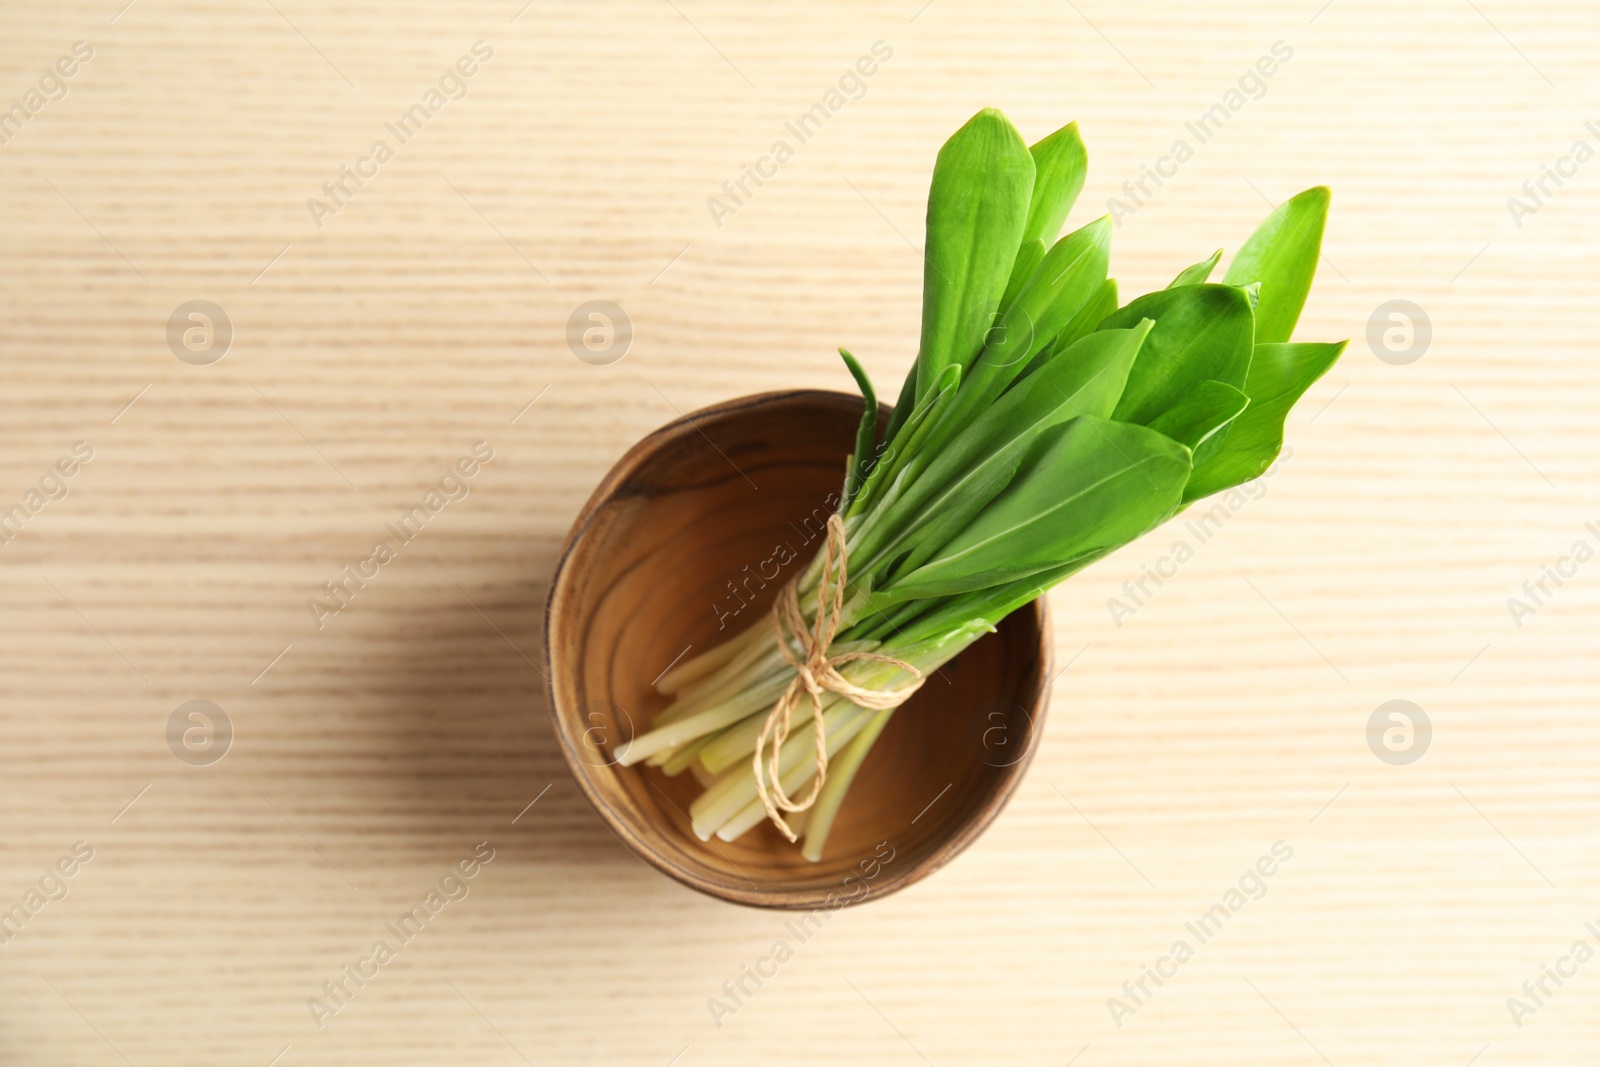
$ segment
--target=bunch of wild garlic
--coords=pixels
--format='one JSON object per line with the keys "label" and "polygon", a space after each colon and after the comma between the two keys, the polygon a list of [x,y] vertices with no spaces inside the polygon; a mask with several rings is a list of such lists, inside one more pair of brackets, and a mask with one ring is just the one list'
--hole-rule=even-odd
{"label": "bunch of wild garlic", "polygon": [[[929,196],[921,346],[884,436],[878,441],[876,393],[857,361],[841,351],[867,402],[829,542],[794,583],[791,615],[765,620],[664,675],[657,687],[676,699],[618,754],[623,765],[646,761],[672,775],[691,768],[706,788],[689,812],[697,835],[733,840],[768,817],[817,861],[851,780],[895,709],[889,705],[999,622],[1071,574],[1157,526],[1192,502],[1258,476],[1279,453],[1288,409],[1336,360],[1345,345],[1289,342],[1315,272],[1329,199],[1326,188],[1310,188],[1275,210],[1235,256],[1221,284],[1207,283],[1222,252],[1181,272],[1169,286],[1119,307],[1116,282],[1107,276],[1111,225],[1105,217],[1054,240],[1084,182],[1087,156],[1074,123],[1028,147],[1002,113],[989,108],[976,115],[944,145],[937,158]],[[811,717],[789,733],[789,712],[811,696]]]}

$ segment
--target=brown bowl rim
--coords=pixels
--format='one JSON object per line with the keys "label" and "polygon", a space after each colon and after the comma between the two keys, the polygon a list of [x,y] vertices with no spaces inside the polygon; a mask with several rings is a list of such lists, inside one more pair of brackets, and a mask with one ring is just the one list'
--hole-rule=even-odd
{"label": "brown bowl rim", "polygon": [[[832,390],[794,389],[751,394],[716,403],[679,416],[641,438],[614,463],[584,504],[567,535],[552,574],[546,599],[543,632],[545,679],[551,723],[564,759],[584,796],[614,835],[640,858],[675,881],[715,899],[764,909],[806,911],[826,906],[837,892],[818,887],[790,889],[772,886],[749,889],[712,882],[661,853],[609,807],[590,778],[591,765],[579,757],[563,726],[557,705],[552,630],[568,561],[599,513],[644,455],[653,453],[663,439],[699,429],[698,422],[782,402],[805,400],[858,405],[860,396]],[[1001,777],[990,797],[965,820],[959,830],[918,863],[882,868],[869,894],[845,905],[881,898],[914,884],[941,869],[965,851],[993,824],[1020,784],[1038,748],[1048,710],[1054,659],[1048,598],[1041,596],[1019,611],[1032,611],[1039,636],[1040,672],[1034,691],[1026,695],[1030,721],[1029,744],[1020,760],[999,769]]]}

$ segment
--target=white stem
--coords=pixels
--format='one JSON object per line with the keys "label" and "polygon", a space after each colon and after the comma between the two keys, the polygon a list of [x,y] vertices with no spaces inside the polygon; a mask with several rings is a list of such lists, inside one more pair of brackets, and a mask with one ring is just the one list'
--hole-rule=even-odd
{"label": "white stem", "polygon": [[[726,776],[690,805],[690,815],[696,833],[704,840],[753,802],[760,803],[753,766],[747,765]],[[781,748],[779,759],[779,782],[787,782],[790,771],[808,761],[814,768],[815,760],[814,728],[809,720],[794,731]],[[842,703],[824,716],[824,728],[830,753],[850,736],[840,732],[862,712],[854,705]]]}
{"label": "white stem", "polygon": [[[765,722],[766,715],[755,715],[730,727],[711,742],[701,752],[701,761],[711,772],[719,772],[743,760],[748,760],[755,750],[757,738]],[[823,699],[824,714],[844,699],[830,692]],[[802,707],[809,710],[809,700],[802,701]]]}
{"label": "white stem", "polygon": [[775,703],[788,682],[780,677],[744,692],[728,702],[636,737],[615,754],[621,766],[631,766],[665,749],[670,749],[733,724],[763,707]]}
{"label": "white stem", "polygon": [[652,726],[657,728],[681,721],[693,715],[718,706],[733,698],[758,681],[779,676],[790,669],[774,643],[769,646],[757,647],[757,655],[748,663],[735,663],[679,696],[674,702],[653,717]]}
{"label": "white stem", "polygon": [[688,764],[693,776],[703,789],[708,789],[716,785],[734,771],[726,771],[721,774],[714,774],[705,770],[700,762],[694,761]]}
{"label": "white stem", "polygon": [[[717,836],[726,841],[731,842],[761,822],[766,816],[765,807],[758,796],[717,830]],[[829,734],[827,747],[830,757],[827,782],[824,783],[824,791],[833,780],[834,770],[831,758],[834,753],[846,746],[873,717],[873,713],[863,711]],[[808,792],[816,770],[814,747],[808,757],[780,777],[786,794],[792,796]],[[786,820],[797,835],[802,832],[790,814],[785,812]],[[800,814],[808,815],[808,825],[814,817],[815,805]]]}
{"label": "white stem", "polygon": [[894,708],[879,710],[861,728],[839,759],[830,763],[829,774],[812,812],[802,850],[803,857],[812,862],[819,862],[839,808],[863,761],[890,718]]}
{"label": "white stem", "polygon": [[692,764],[697,762],[696,758],[705,747],[720,735],[713,733],[674,749],[664,750],[649,759],[648,764],[662,766],[663,773],[670,777],[678,775]]}
{"label": "white stem", "polygon": [[[719,771],[754,753],[756,740],[764,720],[764,716],[755,716],[728,728],[701,752],[702,762],[712,771]],[[896,668],[870,661],[857,661],[845,666],[841,672],[850,681],[868,688],[875,688],[903,678],[903,674]],[[873,651],[880,643],[873,641],[837,642],[831,650],[833,654],[842,654],[853,651]],[[828,692],[823,695],[823,708],[825,712],[845,699],[836,693]]]}
{"label": "white stem", "polygon": [[770,629],[770,623],[763,619],[757,619],[738,634],[700,654],[670,668],[656,683],[657,690],[665,694],[674,694],[724,667],[736,656],[753,644],[759,644],[763,625]]}

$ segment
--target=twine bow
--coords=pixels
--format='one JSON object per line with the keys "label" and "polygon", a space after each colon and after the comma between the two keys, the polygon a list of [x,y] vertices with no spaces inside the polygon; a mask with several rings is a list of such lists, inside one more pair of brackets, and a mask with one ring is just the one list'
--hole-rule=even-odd
{"label": "twine bow", "polygon": [[[843,520],[835,513],[828,520],[814,624],[808,631],[800,606],[796,579],[791,579],[780,591],[772,613],[779,651],[797,673],[768,715],[757,737],[753,763],[757,788],[768,817],[791,843],[798,839],[779,811],[798,812],[809,809],[816,801],[825,782],[828,761],[821,694],[832,691],[863,708],[881,710],[900,706],[922,685],[922,673],[902,660],[874,653],[852,652],[830,657],[827,652],[840,625],[847,583],[846,540]],[[815,740],[816,774],[810,794],[799,802],[787,796],[780,779],[779,759],[782,746],[789,736],[793,709],[800,702],[802,690],[811,696]],[[839,665],[860,660],[887,663],[909,673],[916,679],[907,686],[892,690],[872,690],[857,685],[839,674]],[[763,753],[770,741],[768,765],[763,768]],[[801,649],[798,656],[791,647],[791,641]]]}

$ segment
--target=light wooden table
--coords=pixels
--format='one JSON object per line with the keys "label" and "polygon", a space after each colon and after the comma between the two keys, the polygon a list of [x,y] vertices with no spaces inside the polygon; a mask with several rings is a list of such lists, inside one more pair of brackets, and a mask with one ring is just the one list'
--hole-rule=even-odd
{"label": "light wooden table", "polygon": [[[1600,12],[1579,0],[1283,3],[732,3],[725,0],[313,4],[291,0],[72,0],[0,11],[0,106],[20,102],[79,40],[93,48],[0,150],[0,507],[41,505],[0,549],[0,907],[40,905],[0,949],[0,1062],[8,1064],[990,1064],[1548,1064],[1590,1061],[1600,1033],[1600,960],[1586,962],[1517,1021],[1506,1003],[1581,940],[1600,949],[1600,735],[1595,712],[1600,562],[1586,562],[1520,621],[1506,602],[1581,539],[1599,548],[1594,294],[1600,162],[1582,162],[1518,221],[1506,203],[1581,140],[1600,148]],[[1325,263],[1299,336],[1355,340],[1290,424],[1293,457],[1151,598],[1116,626],[1105,603],[1187,534],[1163,529],[1055,592],[1059,677],[1049,726],[1026,784],[992,832],[950,868],[899,896],[840,914],[720,1029],[705,1003],[784,934],[783,917],[703,900],[632,859],[581,799],[554,749],[537,669],[540,610],[555,550],[588,491],[633,440],[684,410],[759,389],[849,386],[832,348],[848,344],[892,391],[917,343],[921,215],[936,147],[980,105],[1002,106],[1030,137],[1080,119],[1094,167],[1075,219],[1100,213],[1280,40],[1293,54],[1117,231],[1116,270],[1129,294],[1158,286],[1221,243],[1233,249],[1270,205],[1314,182],[1336,189]],[[306,606],[480,440],[494,457],[343,609],[318,623]],[[494,859],[319,1030],[306,1006],[482,842]],[[720,228],[706,205],[881,40],[892,55]],[[593,367],[569,352],[564,324],[589,299],[615,300],[635,327],[625,359]],[[1368,717],[1394,698],[1425,708],[1434,733],[1420,761],[1390,766],[1368,749]],[[224,359],[180,361],[166,340],[169,315],[193,299],[220,305],[233,329]],[[1426,309],[1432,345],[1408,366],[1376,359],[1368,317],[1395,298]],[[168,720],[191,699],[220,706],[235,735],[222,761],[175,758]],[[1185,931],[1280,840],[1293,854],[1204,946]],[[1195,955],[1115,1023],[1107,1004],[1183,937]],[[317,219],[307,204],[344,165],[369,175]],[[445,78],[438,109],[405,143],[386,130]],[[80,440],[93,457],[43,496],[26,495]],[[444,77],[478,40],[493,57]],[[362,163],[382,137],[394,158]]]}

